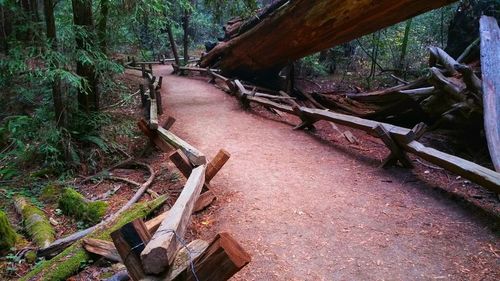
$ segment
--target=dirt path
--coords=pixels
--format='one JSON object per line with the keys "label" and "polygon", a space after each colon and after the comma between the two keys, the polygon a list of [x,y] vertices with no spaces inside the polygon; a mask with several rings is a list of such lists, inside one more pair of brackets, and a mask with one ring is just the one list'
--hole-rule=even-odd
{"label": "dirt path", "polygon": [[178,119],[172,130],[212,157],[223,147],[232,154],[231,159],[212,182],[216,192],[222,199],[214,210],[213,221],[207,222],[207,232],[227,231],[233,234],[253,256],[253,262],[236,276],[236,280],[500,280],[500,240],[494,229],[498,223],[475,214],[477,210],[467,208],[421,182],[408,180],[411,176],[410,172],[397,169],[380,170],[373,158],[360,156],[336,145],[319,141],[308,133],[292,131],[290,126],[241,110],[236,100],[203,81],[168,75],[171,68],[164,66],[154,72],[165,76],[162,93],[166,112]]}

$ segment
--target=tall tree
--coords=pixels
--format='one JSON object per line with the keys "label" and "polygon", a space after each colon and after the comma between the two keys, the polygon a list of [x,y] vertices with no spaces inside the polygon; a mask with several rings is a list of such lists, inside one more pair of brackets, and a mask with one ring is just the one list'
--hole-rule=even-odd
{"label": "tall tree", "polygon": [[92,52],[91,47],[93,43],[94,36],[92,12],[92,0],[72,0],[73,15],[74,23],[77,27],[76,34],[76,43],[79,53],[77,60],[77,74],[87,81],[86,86],[78,91],[78,102],[80,110],[87,112],[94,111],[98,111],[99,107],[99,97],[97,77],[94,63],[85,59],[84,57],[89,57],[88,54]]}
{"label": "tall tree", "polygon": [[410,19],[406,22],[405,29],[401,50],[401,52],[398,65],[398,70],[402,73],[406,73],[405,68],[405,62],[408,46],[409,38],[410,30],[411,32],[412,19]]}
{"label": "tall tree", "polygon": [[98,36],[100,47],[102,52],[105,53],[107,52],[107,25],[109,13],[109,0],[100,0],[100,14],[97,25],[98,32]]}
{"label": "tall tree", "polygon": [[189,60],[189,25],[192,12],[192,6],[190,5],[194,5],[194,0],[191,0],[190,3],[186,3],[187,7],[186,7],[183,12],[182,23],[184,35],[183,33],[183,46],[184,64],[187,64]]}
{"label": "tall tree", "polygon": [[171,10],[169,9],[173,6],[170,0],[166,0],[165,3],[164,16],[166,20],[167,23],[166,28],[171,49],[173,55],[175,60],[176,65],[180,65],[180,61],[179,57],[178,50],[172,28],[171,14]]}
{"label": "tall tree", "polygon": [[[44,11],[46,27],[46,35],[52,50],[57,53],[58,48],[55,19],[54,14],[54,0],[44,0]],[[52,84],[52,93],[54,109],[55,116],[55,120],[58,127],[64,127],[66,123],[66,115],[63,100],[61,89],[61,82],[60,77],[56,76]],[[54,61],[50,67],[55,68],[59,67],[58,61]]]}
{"label": "tall tree", "polygon": [[4,53],[8,54],[8,38],[10,34],[11,30],[11,25],[10,20],[9,11],[5,4],[5,2],[1,2],[3,3],[0,3],[0,41],[2,46],[1,47]]}

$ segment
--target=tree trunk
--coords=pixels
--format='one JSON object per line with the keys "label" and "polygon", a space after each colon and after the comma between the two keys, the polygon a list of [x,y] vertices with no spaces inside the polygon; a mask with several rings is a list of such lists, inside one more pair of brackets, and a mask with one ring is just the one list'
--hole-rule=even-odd
{"label": "tree trunk", "polygon": [[170,43],[170,44],[175,61],[176,65],[180,65],[180,60],[179,58],[177,46],[175,40],[171,26],[172,25],[168,25],[167,27],[167,31]]}
{"label": "tree trunk", "polygon": [[[65,127],[66,123],[66,115],[64,107],[64,103],[61,90],[61,83],[60,79],[57,75],[52,83],[52,93],[56,125],[59,127]],[[47,38],[50,42],[52,49],[55,53],[58,49],[55,20],[54,13],[54,0],[44,0],[44,11],[46,26],[46,30]],[[56,63],[52,67],[57,68],[60,66]]]}
{"label": "tree trunk", "polygon": [[10,34],[11,30],[10,14],[8,10],[4,5],[0,4],[0,39],[2,51],[6,54],[8,54],[9,47],[8,44],[8,38]]}
{"label": "tree trunk", "polygon": [[[287,63],[330,47],[341,44],[417,15],[453,2],[455,0],[440,0],[430,1],[408,0],[395,1],[385,0],[375,1],[365,0],[355,1],[323,0],[314,1],[299,0],[289,2],[266,17],[257,26],[227,42],[223,42],[218,45],[201,60],[201,67],[207,67],[220,61],[220,67],[225,73],[250,78],[275,76]],[[294,32],[282,32],[289,29]]]}
{"label": "tree trunk", "polygon": [[[78,49],[84,52],[90,51],[89,46],[94,43],[93,40],[93,36],[92,0],[72,0],[74,24],[82,29],[76,32],[76,44]],[[76,73],[87,81],[84,89],[78,89],[78,99],[79,109],[85,112],[98,111],[99,109],[99,97],[96,72],[93,64],[86,63],[81,60],[78,60]]]}
{"label": "tree trunk", "polygon": [[184,31],[183,38],[183,49],[184,61],[184,65],[187,65],[189,60],[189,23],[191,15],[191,11],[185,8],[183,18],[182,17],[183,22],[183,33]]}
{"label": "tree trunk", "polygon": [[109,0],[101,0],[100,3],[100,17],[97,25],[99,42],[100,46],[102,52],[105,53],[107,52],[107,24],[109,12]]}
{"label": "tree trunk", "polygon": [[[410,31],[411,29],[412,19],[409,19],[406,23],[405,31],[403,39],[403,45],[402,43],[401,53],[398,65],[398,70],[402,73],[406,74],[406,65],[405,62],[407,52],[409,37]],[[404,75],[405,77],[406,79],[406,75]]]}

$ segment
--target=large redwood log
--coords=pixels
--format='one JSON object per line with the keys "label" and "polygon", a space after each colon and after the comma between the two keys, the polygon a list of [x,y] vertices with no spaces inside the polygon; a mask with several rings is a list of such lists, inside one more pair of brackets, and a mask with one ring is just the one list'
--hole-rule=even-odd
{"label": "large redwood log", "polygon": [[432,1],[410,0],[393,1],[389,0],[360,0],[356,1],[340,0],[297,0],[288,2],[265,18],[253,28],[231,40],[219,44],[203,58],[200,63],[203,68],[214,64],[219,61],[219,67],[226,73],[251,78],[255,76],[274,75],[289,62],[330,47],[347,42],[359,37],[425,12],[455,2],[455,0],[436,0]]}
{"label": "large redwood log", "polygon": [[500,84],[500,76],[499,72],[500,66],[500,29],[496,20],[492,17],[483,16],[480,21],[481,49],[481,59],[483,82],[483,90],[485,133],[488,141],[488,145],[491,157],[495,167],[496,171],[500,172]]}

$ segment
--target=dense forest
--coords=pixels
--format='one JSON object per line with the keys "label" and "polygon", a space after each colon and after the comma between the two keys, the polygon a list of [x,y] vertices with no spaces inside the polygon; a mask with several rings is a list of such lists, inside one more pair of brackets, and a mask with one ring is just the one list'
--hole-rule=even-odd
{"label": "dense forest", "polygon": [[[104,197],[95,195],[91,199],[79,186],[85,184],[98,185],[102,183],[102,171],[109,176],[112,165],[151,156],[153,148],[145,142],[136,124],[143,114],[137,107],[139,101],[138,81],[126,74],[132,60],[140,62],[158,62],[171,59],[176,67],[198,67],[195,62],[238,36],[243,37],[248,21],[253,29],[267,17],[266,11],[278,3],[295,1],[221,0],[76,0],[68,1],[46,0],[0,0],[0,256],[0,279],[5,280],[20,278],[50,258],[35,251],[47,247],[58,238],[99,224],[114,205],[105,199],[115,194],[110,189]],[[466,75],[443,73],[454,82],[463,84],[471,92],[457,101],[433,97],[435,89],[422,93],[416,91],[436,86],[419,82],[439,63],[429,64],[429,60],[443,60],[443,53],[479,74],[481,67],[479,21],[484,14],[500,20],[500,0],[461,0],[416,16],[360,37],[289,61],[276,72],[282,83],[276,83],[276,79],[241,77],[257,87],[285,90],[297,100],[320,103],[319,108],[411,128],[422,121],[436,133],[427,140],[439,148],[491,169],[495,169],[495,153],[489,153],[484,129],[482,99],[477,97],[479,90],[470,88]],[[350,96],[378,93],[387,89],[398,91],[415,91],[416,101],[401,100],[397,97],[367,102]],[[66,272],[62,270],[46,280],[63,280],[92,264],[93,260],[85,256]],[[137,205],[127,213],[139,219],[163,203],[160,197]],[[176,172],[164,172],[161,179],[177,184],[181,176]],[[225,61],[219,56],[202,67],[215,69]],[[147,171],[149,166],[135,163],[141,169]],[[238,78],[237,72],[221,73]],[[294,33],[300,30],[278,30],[284,33]],[[98,238],[111,232],[102,230]],[[288,43],[284,42],[279,48],[287,49]],[[84,255],[70,247],[75,255]],[[90,178],[100,172],[101,177]],[[256,46],[264,42],[253,42]]]}

